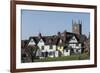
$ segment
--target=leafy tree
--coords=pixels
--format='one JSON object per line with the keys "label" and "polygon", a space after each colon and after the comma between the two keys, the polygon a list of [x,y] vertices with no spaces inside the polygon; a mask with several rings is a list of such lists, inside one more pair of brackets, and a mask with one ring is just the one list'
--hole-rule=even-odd
{"label": "leafy tree", "polygon": [[35,58],[36,60],[36,55],[37,51],[39,48],[39,47],[35,45],[33,46],[28,46],[26,49],[26,53],[27,53],[29,58],[30,58],[33,63]]}

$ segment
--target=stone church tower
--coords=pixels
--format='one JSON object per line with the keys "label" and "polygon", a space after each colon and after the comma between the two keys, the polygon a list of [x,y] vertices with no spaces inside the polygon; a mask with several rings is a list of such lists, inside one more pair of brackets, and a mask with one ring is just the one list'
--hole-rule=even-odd
{"label": "stone church tower", "polygon": [[80,23],[80,19],[78,22],[72,20],[72,32],[78,34],[80,34],[81,36],[82,32],[82,20]]}

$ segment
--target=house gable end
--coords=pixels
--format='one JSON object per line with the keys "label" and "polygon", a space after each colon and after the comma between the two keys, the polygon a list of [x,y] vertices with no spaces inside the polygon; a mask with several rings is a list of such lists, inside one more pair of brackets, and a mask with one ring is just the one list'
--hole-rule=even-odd
{"label": "house gable end", "polygon": [[71,36],[73,37],[69,40],[69,43],[78,43],[78,41],[76,37],[75,36]]}
{"label": "house gable end", "polygon": [[45,43],[42,38],[41,38],[38,43],[38,45],[44,45]]}
{"label": "house gable end", "polygon": [[63,40],[61,39],[60,38],[59,43],[63,43]]}
{"label": "house gable end", "polygon": [[28,46],[31,45],[36,45],[36,43],[34,39],[32,37],[29,42]]}

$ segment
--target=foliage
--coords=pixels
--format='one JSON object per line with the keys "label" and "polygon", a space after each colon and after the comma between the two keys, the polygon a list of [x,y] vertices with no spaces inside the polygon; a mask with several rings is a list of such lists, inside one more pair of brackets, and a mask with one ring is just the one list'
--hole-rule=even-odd
{"label": "foliage", "polygon": [[27,60],[22,62],[28,62],[26,61],[30,62],[34,62],[34,60],[36,57],[36,53],[39,48],[37,47],[39,46],[28,46],[25,51],[26,57],[26,59],[24,60]]}

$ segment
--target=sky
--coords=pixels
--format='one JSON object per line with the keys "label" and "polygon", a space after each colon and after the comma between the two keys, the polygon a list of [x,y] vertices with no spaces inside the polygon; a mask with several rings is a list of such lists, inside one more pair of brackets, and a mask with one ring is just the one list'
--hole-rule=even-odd
{"label": "sky", "polygon": [[21,39],[29,39],[30,36],[38,36],[39,32],[40,33],[45,36],[48,35],[54,35],[58,33],[56,32],[63,32],[65,30],[69,31],[67,32],[72,32],[72,20],[76,21],[77,23],[79,20],[82,21],[82,34],[84,34],[88,36],[90,31],[90,14],[88,13],[71,12],[57,11],[58,12],[54,11],[50,11],[36,10],[21,10]]}

